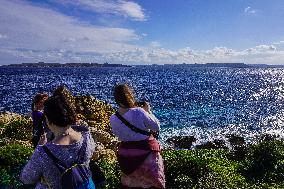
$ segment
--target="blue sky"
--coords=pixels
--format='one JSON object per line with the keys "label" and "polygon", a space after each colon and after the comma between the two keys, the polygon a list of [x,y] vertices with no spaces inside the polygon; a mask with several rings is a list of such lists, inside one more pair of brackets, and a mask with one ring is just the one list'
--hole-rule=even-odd
{"label": "blue sky", "polygon": [[157,0],[138,0],[134,1],[116,0],[0,0],[0,64],[43,61],[48,62],[97,62],[102,63],[106,61],[113,63],[134,64],[149,64],[156,63],[160,64],[177,63],[236,62],[278,64],[284,64],[284,0],[278,0]]}

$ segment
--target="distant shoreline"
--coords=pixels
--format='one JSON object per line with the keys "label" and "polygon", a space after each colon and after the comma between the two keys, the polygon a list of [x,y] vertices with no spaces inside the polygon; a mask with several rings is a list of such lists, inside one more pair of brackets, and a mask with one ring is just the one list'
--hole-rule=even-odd
{"label": "distant shoreline", "polygon": [[76,68],[89,67],[93,68],[100,67],[130,67],[143,66],[172,67],[181,67],[202,68],[284,68],[284,64],[282,65],[276,65],[260,64],[256,64],[234,63],[212,63],[198,64],[200,63],[190,64],[185,63],[179,64],[162,64],[140,65],[130,65],[118,64],[102,63],[104,64],[96,63],[51,63],[40,62],[36,63],[26,63],[14,64],[4,65],[0,66],[0,68]]}
{"label": "distant shoreline", "polygon": [[36,63],[26,63],[16,64],[2,65],[1,67],[7,68],[11,68],[15,67],[20,68],[18,67],[27,68],[50,68],[48,67],[55,68],[64,68],[68,67],[72,68],[89,67],[131,67],[130,65],[116,64],[102,63],[104,64],[94,63],[57,63],[51,63],[40,62]]}

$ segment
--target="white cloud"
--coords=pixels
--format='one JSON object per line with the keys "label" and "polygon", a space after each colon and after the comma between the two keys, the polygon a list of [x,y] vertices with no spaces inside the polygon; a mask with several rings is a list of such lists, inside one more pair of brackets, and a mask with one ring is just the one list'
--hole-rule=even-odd
{"label": "white cloud", "polygon": [[275,51],[276,49],[277,48],[273,45],[259,45],[255,47],[257,50],[266,51],[267,50],[271,51]]}
{"label": "white cloud", "polygon": [[244,12],[248,12],[250,8],[251,10],[251,7],[246,7],[244,11]]}
{"label": "white cloud", "polygon": [[[0,8],[0,28],[1,38],[5,38],[9,35],[9,40],[1,41],[0,51],[5,54],[9,53],[13,56],[27,58],[29,50],[35,53],[30,53],[31,57],[36,53],[41,54],[43,57],[47,54],[43,51],[51,52],[55,52],[59,49],[63,49],[67,51],[84,53],[82,52],[91,53],[89,52],[103,53],[117,50],[134,48],[134,46],[128,43],[131,41],[140,39],[133,29],[103,27],[95,26],[80,22],[72,17],[67,16],[46,8],[33,6],[33,5],[22,1],[12,0],[13,1],[2,0]],[[47,57],[54,56],[53,60],[61,61],[61,57],[56,55],[58,53],[52,53]]]}
{"label": "white cloud", "polygon": [[225,47],[215,47],[211,50],[206,51],[206,54],[210,56],[217,57],[224,57],[233,55],[236,52],[232,49],[229,49]]}
{"label": "white cloud", "polygon": [[253,54],[258,54],[267,52],[271,52],[276,51],[276,47],[273,45],[258,45],[258,46],[244,50],[247,52]]}
{"label": "white cloud", "polygon": [[136,20],[142,21],[146,20],[145,16],[143,12],[143,10],[140,5],[136,4],[138,3],[124,1],[120,1],[121,3],[121,5],[120,10],[121,8],[122,12],[124,12],[126,16],[129,16]]}
{"label": "white cloud", "polygon": [[174,51],[158,47],[154,48],[138,48],[130,50],[126,50],[113,52],[104,54],[103,58],[110,60],[108,61],[129,62],[143,62],[151,64],[154,63],[159,63],[163,64],[172,63],[170,64],[179,63],[197,63],[220,62],[240,62],[251,63],[280,64],[284,64],[284,51],[277,50],[274,45],[259,45],[257,46],[243,50],[237,50],[231,49],[224,47],[214,47],[213,49],[207,50],[196,51],[188,47]]}
{"label": "white cloud", "polygon": [[[260,63],[277,64],[284,63],[284,51],[274,43],[258,45],[253,47],[242,50],[238,50],[225,47],[217,47],[206,50],[195,50],[188,47],[175,50],[164,49],[157,41],[153,41],[146,46],[133,45],[133,42],[139,40],[140,36],[148,36],[144,34],[139,35],[132,29],[108,27],[101,27],[83,23],[76,19],[46,8],[42,7],[33,6],[33,4],[18,0],[2,0],[0,8],[0,58],[0,64],[43,61],[48,62],[100,62],[109,61],[113,63],[117,62],[130,63],[186,63],[227,62],[233,62]],[[100,2],[97,6],[105,7],[106,11],[115,9],[111,7],[115,1],[97,1]],[[131,15],[140,15],[135,10]],[[116,1],[120,6],[124,1]],[[132,10],[131,5],[126,9]],[[284,40],[276,43],[283,44]],[[85,3],[95,1],[82,1]],[[73,2],[82,3],[79,0]],[[131,10],[126,14],[130,15]],[[69,4],[69,1],[65,3]]]}
{"label": "white cloud", "polygon": [[251,15],[256,15],[259,11],[257,9],[253,9],[249,6],[244,9],[244,13]]}
{"label": "white cloud", "polygon": [[131,18],[132,20],[141,21],[145,21],[146,17],[143,8],[138,4],[134,2],[122,0],[51,0],[54,2],[63,4],[67,6],[71,5],[87,10],[99,13],[112,14]]}
{"label": "white cloud", "polygon": [[274,42],[271,44],[278,46],[284,44],[284,41],[280,41],[276,42]]}

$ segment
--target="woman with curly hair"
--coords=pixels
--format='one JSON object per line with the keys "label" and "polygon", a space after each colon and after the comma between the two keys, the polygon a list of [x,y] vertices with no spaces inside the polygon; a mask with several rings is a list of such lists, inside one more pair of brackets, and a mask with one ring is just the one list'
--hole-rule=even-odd
{"label": "woman with curly hair", "polygon": [[[36,183],[36,189],[47,188],[58,189],[62,187],[62,184],[70,184],[68,183],[62,183],[61,176],[63,175],[62,171],[58,167],[58,165],[54,159],[72,168],[75,165],[84,165],[89,168],[89,163],[95,149],[95,143],[89,131],[85,129],[82,129],[78,126],[74,126],[76,119],[76,114],[68,99],[63,95],[56,95],[47,99],[44,104],[44,112],[49,129],[54,133],[54,139],[49,142],[41,141],[35,150],[31,158],[21,173],[20,178],[24,184],[31,184]],[[95,187],[91,178],[88,181],[88,185]],[[69,167],[64,173],[70,169]]]}

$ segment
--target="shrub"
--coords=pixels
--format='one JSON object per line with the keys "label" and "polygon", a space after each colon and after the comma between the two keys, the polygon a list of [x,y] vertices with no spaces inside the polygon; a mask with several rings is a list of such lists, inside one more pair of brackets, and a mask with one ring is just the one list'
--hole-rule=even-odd
{"label": "shrub", "polygon": [[12,145],[8,145],[1,147],[0,148],[0,166],[11,166],[13,167],[18,165],[24,162],[24,163],[27,162],[33,151],[33,149],[29,147],[26,147],[22,145],[16,144],[10,144]]}
{"label": "shrub", "polygon": [[7,188],[7,186],[9,186],[8,188],[19,188],[23,185],[22,184],[19,179],[19,175],[23,167],[31,155],[33,151],[33,149],[32,148],[17,144],[10,144],[12,145],[8,145],[0,147],[0,187],[3,188]]}
{"label": "shrub", "polygon": [[108,162],[104,159],[100,159],[98,162],[98,164],[101,168],[105,174],[107,183],[106,189],[118,189],[120,184],[120,174],[121,176],[119,165],[118,167],[118,163],[110,163]]}
{"label": "shrub", "polygon": [[283,176],[284,168],[284,142],[279,140],[274,140],[272,141],[265,141],[258,144],[254,145],[249,148],[249,152],[243,165],[241,168],[243,173],[249,181],[254,182],[266,182],[271,184],[274,183],[279,183],[284,182],[284,174]]}
{"label": "shrub", "polygon": [[30,140],[32,137],[32,123],[30,119],[27,119],[23,117],[19,117],[19,118],[11,120],[11,121],[3,125],[4,129],[1,135],[2,138],[6,137],[11,138],[17,140]]}
{"label": "shrub", "polygon": [[224,150],[207,150],[194,150],[193,151],[185,150],[164,151],[162,154],[164,158],[165,169],[166,181],[167,188],[209,188],[235,188],[243,186],[246,186],[245,179],[241,174],[237,172],[239,164],[236,162],[232,161],[227,158],[228,152]]}

